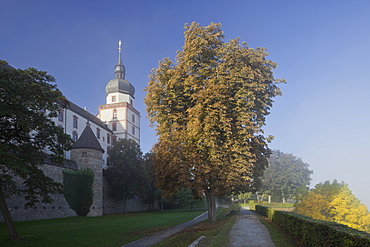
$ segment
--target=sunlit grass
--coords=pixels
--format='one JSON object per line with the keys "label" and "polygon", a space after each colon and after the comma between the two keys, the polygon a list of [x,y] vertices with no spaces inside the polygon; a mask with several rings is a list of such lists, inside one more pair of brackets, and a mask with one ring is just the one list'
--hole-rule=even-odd
{"label": "sunlit grass", "polygon": [[[158,247],[164,247],[168,246],[175,247],[186,247],[202,236],[207,236],[196,246],[201,247],[211,246],[216,247],[227,246],[229,239],[229,232],[234,224],[236,219],[236,215],[234,214],[226,217],[224,216],[230,212],[231,208],[223,208],[221,207],[217,209],[217,222],[212,222],[204,221],[186,229],[171,237],[153,246]],[[234,206],[233,209],[238,209],[238,206]]]}

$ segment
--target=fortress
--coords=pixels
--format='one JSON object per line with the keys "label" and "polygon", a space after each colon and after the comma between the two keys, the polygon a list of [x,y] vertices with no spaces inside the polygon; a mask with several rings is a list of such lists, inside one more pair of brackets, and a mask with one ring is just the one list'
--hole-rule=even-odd
{"label": "fortress", "polygon": [[[98,114],[95,116],[70,101],[68,107],[60,110],[59,115],[53,121],[74,139],[74,143],[70,151],[65,152],[65,156],[64,165],[60,165],[49,163],[42,166],[44,173],[58,182],[62,183],[63,177],[62,173],[64,169],[77,170],[84,168],[90,168],[94,173],[94,179],[93,188],[94,198],[88,216],[100,216],[104,214],[123,213],[123,201],[117,201],[110,196],[110,191],[104,176],[104,170],[106,167],[107,156],[112,145],[119,139],[133,139],[140,144],[140,114],[134,107],[134,99],[135,89],[133,85],[124,78],[126,73],[121,56],[121,41],[119,41],[118,56],[118,62],[115,68],[115,72],[116,78],[109,81],[106,86],[106,104],[100,105]],[[9,210],[14,221],[19,221],[54,218],[69,217],[77,214],[70,208],[63,195],[52,195],[54,202],[50,204],[37,203],[34,207],[30,208],[25,207],[25,202],[22,196],[13,196],[7,200]],[[130,212],[147,210],[149,206],[142,203],[140,199],[135,199],[127,201],[126,211]]]}

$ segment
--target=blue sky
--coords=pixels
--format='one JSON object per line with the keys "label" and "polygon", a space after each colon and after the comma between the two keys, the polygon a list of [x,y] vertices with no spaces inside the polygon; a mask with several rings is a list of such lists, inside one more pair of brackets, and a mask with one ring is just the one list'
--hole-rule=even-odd
{"label": "blue sky", "polygon": [[0,59],[6,59],[13,67],[22,68],[32,67],[47,71],[57,79],[58,86],[67,98],[82,107],[87,107],[91,113],[96,114],[99,105],[105,103],[105,87],[107,82],[114,77],[114,67],[117,62],[117,41],[123,40],[123,62],[126,68],[126,78],[136,87],[135,106],[141,113],[141,145],[144,152],[148,152],[156,139],[154,130],[149,128],[143,99],[145,95],[142,90],[146,87],[150,70],[158,65],[158,61],[166,57],[174,58],[176,53],[183,45],[183,27],[185,23],[198,22],[203,26],[213,22],[222,23],[226,39],[239,37],[251,47],[266,47],[270,54],[269,58],[278,63],[279,67],[275,72],[275,77],[286,79],[288,83],[280,86],[284,95],[276,98],[265,128],[266,133],[276,136],[270,147],[302,158],[314,172],[311,185],[334,179],[348,183],[351,190],[361,201],[370,207],[370,178],[370,160],[368,156],[370,149],[370,116],[369,111],[370,73],[370,2],[363,0],[346,1],[342,0],[309,1],[285,0],[241,0],[219,1],[215,0],[161,1],[142,0],[128,1],[96,1],[0,0]]}

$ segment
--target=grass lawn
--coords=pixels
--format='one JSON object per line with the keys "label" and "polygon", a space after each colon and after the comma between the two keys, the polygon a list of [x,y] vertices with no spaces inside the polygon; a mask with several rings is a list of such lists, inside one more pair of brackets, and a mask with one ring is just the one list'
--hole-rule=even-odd
{"label": "grass lawn", "polygon": [[[212,222],[204,221],[195,225],[195,226],[187,228],[173,236],[168,238],[157,244],[153,247],[165,247],[169,246],[174,247],[187,247],[197,239],[202,236],[207,236],[197,245],[200,247],[206,247],[210,246],[214,247],[227,246],[229,239],[229,232],[234,224],[236,219],[236,215],[234,214],[226,217],[224,216],[230,212],[231,208],[227,208],[219,207],[216,214],[217,222]],[[238,210],[240,206],[234,206],[233,208]]]}
{"label": "grass lawn", "polygon": [[5,247],[9,246],[16,247],[63,247],[74,246],[83,247],[92,246],[96,247],[121,246],[128,243],[169,227],[191,220],[206,210],[165,210],[163,213],[159,212],[146,212],[115,215],[110,215],[99,217],[71,217],[59,219],[44,220],[21,222],[16,222],[16,228],[22,239],[21,241],[9,241],[4,222],[0,224],[0,246]]}

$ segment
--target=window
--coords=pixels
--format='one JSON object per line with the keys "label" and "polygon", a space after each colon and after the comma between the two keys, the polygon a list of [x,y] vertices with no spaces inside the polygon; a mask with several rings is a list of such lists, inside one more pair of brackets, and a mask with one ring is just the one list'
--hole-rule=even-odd
{"label": "window", "polygon": [[97,127],[96,132],[97,139],[100,139],[100,129],[98,128]]}
{"label": "window", "polygon": [[73,131],[72,136],[73,141],[76,142],[78,138],[78,133],[75,131]]}
{"label": "window", "polygon": [[110,134],[108,132],[107,137],[107,143],[110,144]]}
{"label": "window", "polygon": [[62,122],[63,122],[64,118],[64,110],[62,109],[59,110],[58,120]]}
{"label": "window", "polygon": [[116,102],[116,96],[112,96],[112,102]]}
{"label": "window", "polygon": [[132,134],[135,135],[135,128],[136,127],[132,126]]}
{"label": "window", "polygon": [[132,122],[135,123],[135,116],[136,115],[132,114]]}
{"label": "window", "polygon": [[112,129],[113,131],[117,131],[117,123],[113,122],[115,123],[112,123]]}
{"label": "window", "polygon": [[113,144],[116,142],[117,138],[116,136],[113,136],[112,139]]}
{"label": "window", "polygon": [[77,116],[74,115],[73,118],[73,126],[74,128],[78,128],[78,120]]}
{"label": "window", "polygon": [[113,118],[116,119],[117,117],[117,110],[115,108],[113,111]]}
{"label": "window", "polygon": [[133,106],[133,101],[134,100],[130,99],[130,105]]}

